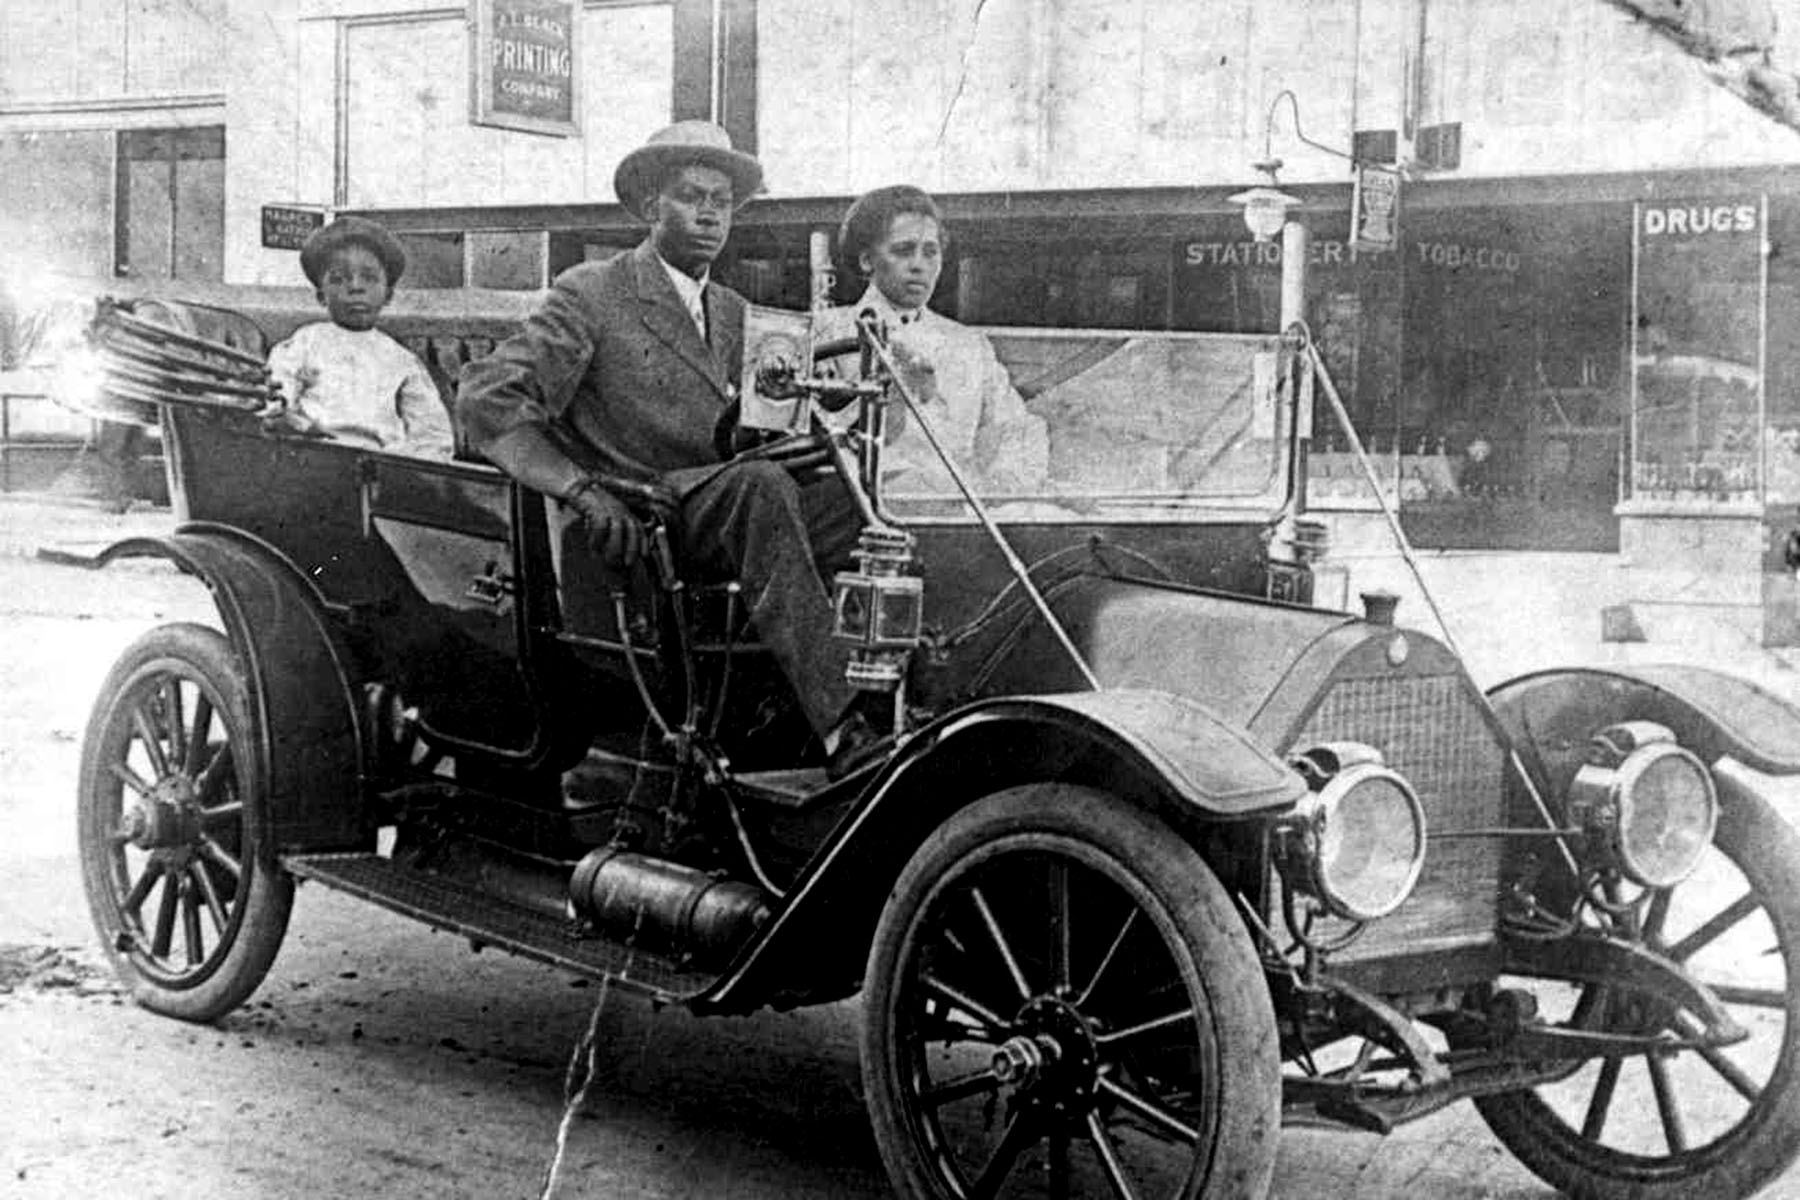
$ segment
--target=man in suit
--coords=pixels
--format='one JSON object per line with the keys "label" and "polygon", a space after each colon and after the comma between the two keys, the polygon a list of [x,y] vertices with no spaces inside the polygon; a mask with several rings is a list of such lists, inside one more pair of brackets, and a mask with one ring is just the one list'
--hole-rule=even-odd
{"label": "man in suit", "polygon": [[643,244],[606,262],[580,264],[558,277],[548,297],[518,333],[463,370],[456,405],[473,448],[523,484],[561,501],[565,514],[586,524],[591,545],[613,565],[628,565],[642,553],[642,526],[606,479],[661,497],[676,512],[672,526],[684,561],[725,572],[743,583],[752,621],[792,685],[810,723],[825,745],[834,776],[856,767],[879,746],[872,725],[855,710],[844,673],[847,651],[830,636],[834,614],[821,570],[845,562],[859,525],[841,485],[801,489],[782,467],[763,461],[722,462],[715,446],[715,426],[736,397],[745,300],[709,277],[739,206],[762,186],[758,160],[733,148],[726,131],[706,121],[682,121],[660,131],[620,162],[613,181],[619,200],[651,226]]}

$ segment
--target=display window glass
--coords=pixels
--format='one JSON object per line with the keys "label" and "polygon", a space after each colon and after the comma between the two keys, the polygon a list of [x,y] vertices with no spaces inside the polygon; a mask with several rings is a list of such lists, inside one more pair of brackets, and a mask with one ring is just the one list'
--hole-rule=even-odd
{"label": "display window glass", "polygon": [[1764,250],[1768,206],[1762,196],[1640,202],[1634,210],[1634,309],[1631,358],[1630,500],[1639,506],[1756,506],[1764,500],[1764,366],[1766,358],[1766,272]]}

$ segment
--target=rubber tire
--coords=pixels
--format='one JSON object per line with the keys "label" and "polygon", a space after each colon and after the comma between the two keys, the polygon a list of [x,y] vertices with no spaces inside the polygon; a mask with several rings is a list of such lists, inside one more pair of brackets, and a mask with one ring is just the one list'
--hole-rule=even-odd
{"label": "rubber tire", "polygon": [[[83,743],[78,802],[78,842],[86,894],[99,942],[138,1005],[173,1018],[202,1023],[216,1021],[246,1000],[266,976],[282,944],[292,908],[294,881],[275,861],[268,839],[264,784],[256,775],[264,756],[256,752],[246,676],[227,638],[211,628],[186,623],[158,626],[128,647],[106,677],[89,721]],[[223,955],[202,978],[176,987],[145,974],[135,952],[119,949],[126,929],[110,861],[112,829],[116,826],[122,786],[106,768],[132,718],[122,703],[146,679],[171,673],[197,682],[214,705],[214,721],[222,725],[231,744],[242,803],[239,854],[245,877],[240,879],[232,903],[243,911],[207,959]]]}
{"label": "rubber tire", "polygon": [[894,885],[875,932],[866,970],[861,1057],[867,1104],[880,1151],[898,1195],[911,1198],[948,1198],[909,1132],[893,1048],[895,1007],[913,924],[947,874],[968,857],[1010,840],[1023,849],[1048,842],[1075,843],[1099,854],[1116,869],[1134,878],[1162,910],[1151,915],[1165,936],[1176,933],[1191,977],[1211,1003],[1220,1070],[1210,1157],[1191,1177],[1184,1196],[1257,1200],[1267,1194],[1279,1145],[1282,1094],[1278,1037],[1265,976],[1253,944],[1223,887],[1205,862],[1162,821],[1105,793],[1066,784],[1039,784],[1002,791],[959,811],[920,845]]}
{"label": "rubber tire", "polygon": [[1655,1171],[1607,1169],[1605,1155],[1617,1153],[1590,1144],[1558,1117],[1534,1091],[1512,1092],[1476,1099],[1475,1104],[1495,1136],[1533,1173],[1576,1200],[1697,1200],[1750,1195],[1782,1173],[1800,1150],[1800,943],[1800,836],[1772,806],[1755,795],[1722,806],[1714,844],[1743,873],[1753,893],[1760,897],[1781,944],[1789,975],[1785,1027],[1779,1058],[1762,1095],[1769,1101],[1746,1114],[1744,1122],[1710,1145],[1696,1150],[1692,1169]]}

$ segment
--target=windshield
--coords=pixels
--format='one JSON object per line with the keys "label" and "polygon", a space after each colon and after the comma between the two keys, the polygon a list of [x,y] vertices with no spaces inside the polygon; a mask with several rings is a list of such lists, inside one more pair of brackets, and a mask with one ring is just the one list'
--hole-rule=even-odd
{"label": "windshield", "polygon": [[[1277,337],[1216,334],[1008,329],[985,330],[1022,403],[1026,417],[1012,416],[1013,429],[977,430],[970,462],[957,463],[997,518],[1013,521],[1192,521],[1213,515],[1229,521],[1273,513],[1285,499],[1288,424]],[[900,519],[974,519],[946,471],[905,453],[888,457],[884,480],[888,509]],[[943,398],[952,422],[959,407],[983,409],[977,401],[948,393]]]}

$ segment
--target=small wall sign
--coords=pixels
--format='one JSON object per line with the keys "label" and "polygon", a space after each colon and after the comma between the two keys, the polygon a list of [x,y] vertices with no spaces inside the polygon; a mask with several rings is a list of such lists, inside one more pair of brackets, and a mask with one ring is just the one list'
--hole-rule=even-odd
{"label": "small wall sign", "polygon": [[470,0],[472,123],[556,136],[576,136],[579,132],[579,106],[577,50],[577,23],[582,8],[578,0]]}
{"label": "small wall sign", "polygon": [[261,245],[266,248],[290,250],[301,250],[309,236],[323,226],[325,219],[324,208],[293,205],[264,205],[261,209]]}
{"label": "small wall sign", "polygon": [[1359,252],[1386,252],[1397,245],[1400,196],[1400,176],[1396,170],[1376,165],[1360,165],[1357,171],[1354,192],[1354,221],[1352,229],[1352,242]]}

